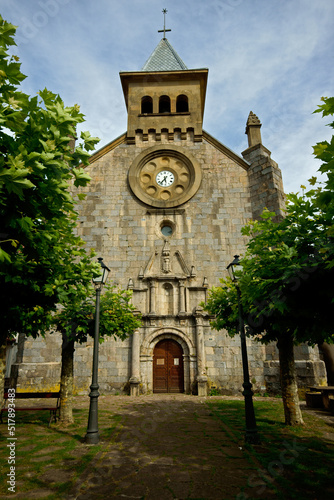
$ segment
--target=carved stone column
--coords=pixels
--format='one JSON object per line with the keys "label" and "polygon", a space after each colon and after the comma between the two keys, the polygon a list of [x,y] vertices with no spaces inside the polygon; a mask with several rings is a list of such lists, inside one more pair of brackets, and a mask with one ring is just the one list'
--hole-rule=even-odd
{"label": "carved stone column", "polygon": [[185,295],[184,286],[184,282],[185,281],[181,280],[179,282],[179,313],[185,313]]}
{"label": "carved stone column", "polygon": [[197,358],[197,372],[198,394],[200,396],[207,396],[207,377],[205,363],[205,357],[203,325],[203,311],[202,307],[198,306],[194,310],[194,314],[196,325],[196,336]]}
{"label": "carved stone column", "polygon": [[132,351],[131,376],[129,381],[130,383],[130,395],[135,396],[139,396],[140,372],[140,334],[138,329],[133,333],[132,340]]}
{"label": "carved stone column", "polygon": [[156,286],[157,286],[156,282],[152,279],[151,281],[150,279],[150,314],[156,315]]}

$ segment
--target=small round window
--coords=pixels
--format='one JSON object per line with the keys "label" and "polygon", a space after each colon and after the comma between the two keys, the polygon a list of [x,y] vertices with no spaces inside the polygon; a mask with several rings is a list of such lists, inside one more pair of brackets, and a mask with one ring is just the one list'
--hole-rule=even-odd
{"label": "small round window", "polygon": [[173,228],[171,224],[169,224],[163,223],[161,226],[161,232],[163,235],[164,236],[168,237],[172,235],[173,233]]}

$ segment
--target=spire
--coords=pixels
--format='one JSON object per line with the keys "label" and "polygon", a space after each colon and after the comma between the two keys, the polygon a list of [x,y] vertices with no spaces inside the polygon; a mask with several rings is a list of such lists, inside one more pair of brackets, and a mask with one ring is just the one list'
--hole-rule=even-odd
{"label": "spire", "polygon": [[144,65],[141,71],[149,72],[154,71],[172,71],[187,70],[187,67],[168,41],[166,37],[166,32],[170,32],[172,29],[166,29],[166,19],[167,9],[163,9],[162,11],[164,15],[164,26],[162,30],[158,30],[158,33],[163,33],[163,37],[149,58]]}
{"label": "spire", "polygon": [[141,71],[149,72],[154,71],[168,71],[187,70],[187,67],[180,57],[173,48],[169,42],[166,38],[162,38],[157,46],[153,52],[144,65]]}

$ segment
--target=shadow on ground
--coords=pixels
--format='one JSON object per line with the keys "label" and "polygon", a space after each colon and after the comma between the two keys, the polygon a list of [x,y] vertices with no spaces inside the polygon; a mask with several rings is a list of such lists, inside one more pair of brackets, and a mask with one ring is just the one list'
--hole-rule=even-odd
{"label": "shadow on ground", "polygon": [[181,395],[155,395],[135,399],[123,397],[104,397],[100,405],[101,409],[109,409],[115,421],[119,422],[115,430],[109,435],[108,419],[110,415],[104,413],[100,420],[102,450],[76,481],[75,485],[65,498],[81,500],[109,498],[158,499],[233,499],[260,498],[267,499],[274,498],[275,494],[264,484],[257,481],[256,488],[248,487],[248,480],[255,475],[258,464],[250,462],[246,451],[228,428],[223,428],[221,422],[214,418],[204,400],[197,397]]}

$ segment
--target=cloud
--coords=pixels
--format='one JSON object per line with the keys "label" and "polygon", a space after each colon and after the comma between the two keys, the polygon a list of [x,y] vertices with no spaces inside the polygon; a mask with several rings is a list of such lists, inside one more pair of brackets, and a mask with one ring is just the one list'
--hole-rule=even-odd
{"label": "cloud", "polygon": [[34,96],[39,89],[46,87],[60,94],[68,105],[79,103],[87,121],[82,127],[101,138],[100,147],[109,142],[126,130],[127,115],[119,77],[119,71],[139,70],[162,37],[157,31],[163,27],[162,8],[167,8],[166,27],[173,29],[166,36],[189,68],[209,67],[209,75],[204,123],[204,129],[239,154],[247,147],[247,138],[244,133],[246,121],[250,110],[256,113],[263,124],[262,129],[263,142],[283,171],[285,190],[295,190],[317,171],[318,165],[312,156],[312,144],[329,137],[329,130],[319,116],[312,114],[322,95],[332,95],[334,41],[332,34],[334,4],[325,0],[270,0],[211,0],[207,2],[199,0],[96,0],[3,0],[1,9],[2,17],[19,26],[16,52],[22,60],[22,71],[29,76],[23,83],[24,91]]}

